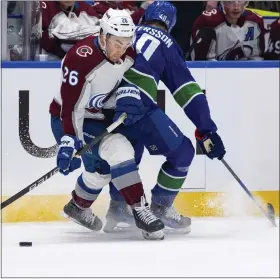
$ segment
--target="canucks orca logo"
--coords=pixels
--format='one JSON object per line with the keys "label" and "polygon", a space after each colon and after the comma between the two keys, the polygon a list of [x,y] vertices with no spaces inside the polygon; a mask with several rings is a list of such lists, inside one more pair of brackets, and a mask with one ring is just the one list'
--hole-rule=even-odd
{"label": "canucks orca logo", "polygon": [[109,92],[108,93],[104,93],[96,94],[92,96],[91,97],[88,103],[88,108],[91,109],[95,109],[99,110],[103,108],[104,104],[110,99],[115,92],[116,88],[117,88],[121,81],[119,80],[118,80],[115,85],[113,89]]}
{"label": "canucks orca logo", "polygon": [[100,109],[103,107],[104,103],[104,99],[105,99],[107,94],[99,94],[92,96],[89,101],[88,103],[88,107],[90,108],[94,108],[99,110]]}

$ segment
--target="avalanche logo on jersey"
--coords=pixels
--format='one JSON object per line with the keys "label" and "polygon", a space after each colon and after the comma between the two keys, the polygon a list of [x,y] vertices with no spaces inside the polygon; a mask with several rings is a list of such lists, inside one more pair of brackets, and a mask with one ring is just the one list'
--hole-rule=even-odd
{"label": "avalanche logo on jersey", "polygon": [[246,33],[244,41],[249,41],[254,40],[254,27],[248,27],[248,32]]}
{"label": "avalanche logo on jersey", "polygon": [[102,108],[104,104],[103,102],[107,94],[99,94],[92,96],[89,101],[88,104],[88,108],[93,108],[98,110],[102,109]]}
{"label": "avalanche logo on jersey", "polygon": [[80,46],[76,51],[77,54],[82,57],[87,57],[87,56],[92,54],[93,53],[93,49],[86,45],[82,46]]}

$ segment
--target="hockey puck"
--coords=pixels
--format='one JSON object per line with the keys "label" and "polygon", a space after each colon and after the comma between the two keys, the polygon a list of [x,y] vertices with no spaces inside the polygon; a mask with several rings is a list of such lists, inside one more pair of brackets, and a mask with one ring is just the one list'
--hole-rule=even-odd
{"label": "hockey puck", "polygon": [[32,242],[19,242],[19,246],[24,247],[31,247],[32,246]]}

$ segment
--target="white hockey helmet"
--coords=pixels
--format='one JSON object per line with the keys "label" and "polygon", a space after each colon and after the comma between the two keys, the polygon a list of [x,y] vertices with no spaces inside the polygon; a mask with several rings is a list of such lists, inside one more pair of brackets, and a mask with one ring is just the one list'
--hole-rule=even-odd
{"label": "white hockey helmet", "polygon": [[102,33],[105,35],[109,34],[121,37],[131,37],[134,35],[135,31],[135,26],[131,17],[127,11],[125,10],[117,10],[110,8],[103,16],[100,20],[100,26],[102,30]]}

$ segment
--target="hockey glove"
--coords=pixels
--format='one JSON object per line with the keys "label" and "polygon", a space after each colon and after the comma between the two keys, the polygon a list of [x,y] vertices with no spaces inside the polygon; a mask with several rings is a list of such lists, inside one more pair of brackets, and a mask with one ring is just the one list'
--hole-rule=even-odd
{"label": "hockey glove", "polygon": [[76,169],[80,168],[81,164],[81,159],[76,157],[73,157],[75,152],[79,150],[83,147],[83,143],[75,137],[70,135],[66,135],[61,138],[61,144],[60,142],[57,158],[57,166],[61,174],[67,175],[71,172],[72,172]]}
{"label": "hockey glove", "polygon": [[123,86],[117,89],[116,94],[116,106],[113,121],[115,121],[119,118],[122,113],[127,113],[127,117],[124,122],[124,125],[130,125],[135,123],[141,119],[142,119],[145,113],[145,109],[141,99],[140,92],[140,90],[135,86],[127,84],[126,86]]}
{"label": "hockey glove", "polygon": [[220,160],[223,158],[226,152],[222,141],[219,135],[215,132],[210,132],[206,134],[202,135],[199,134],[198,130],[195,131],[195,136],[200,147],[205,155],[207,156],[211,159],[217,158]]}

